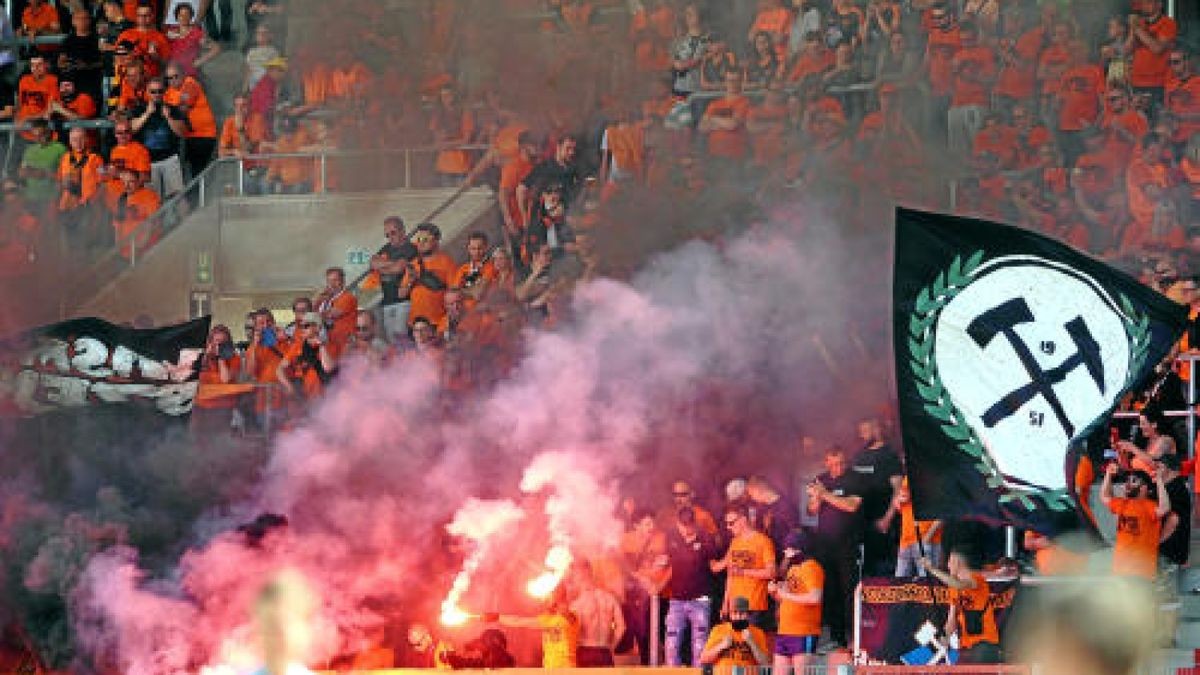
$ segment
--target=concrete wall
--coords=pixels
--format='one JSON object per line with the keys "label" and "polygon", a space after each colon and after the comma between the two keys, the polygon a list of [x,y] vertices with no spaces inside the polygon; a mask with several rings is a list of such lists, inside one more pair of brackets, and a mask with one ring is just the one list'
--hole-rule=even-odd
{"label": "concrete wall", "polygon": [[[190,215],[189,220],[140,258],[137,265],[100,289],[92,298],[83,300],[71,314],[100,316],[116,322],[130,321],[143,314],[159,325],[184,319],[196,312],[213,313],[215,322],[229,324],[238,338],[244,313],[257,306],[286,306],[294,295],[313,293],[324,285],[323,269],[333,265],[345,267],[350,280],[366,270],[367,260],[383,243],[382,220],[393,213],[404,218],[409,229],[450,196],[452,189],[390,191],[382,193],[224,198],[220,205]],[[490,225],[494,214],[494,194],[486,188],[469,190],[435,220],[452,255],[461,257],[458,243],[472,227]]]}

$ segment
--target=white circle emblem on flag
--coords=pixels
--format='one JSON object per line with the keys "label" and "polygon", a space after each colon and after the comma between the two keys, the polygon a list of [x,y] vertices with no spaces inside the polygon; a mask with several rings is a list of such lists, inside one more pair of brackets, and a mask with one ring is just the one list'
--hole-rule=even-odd
{"label": "white circle emblem on flag", "polygon": [[975,432],[1008,486],[1060,490],[1066,488],[1065,458],[1071,441],[1114,406],[1127,378],[1130,365],[1130,349],[1125,319],[1110,295],[1093,279],[1069,266],[1030,256],[1009,256],[987,262],[976,271],[971,282],[943,307],[935,326],[933,359],[943,386],[955,407]]}

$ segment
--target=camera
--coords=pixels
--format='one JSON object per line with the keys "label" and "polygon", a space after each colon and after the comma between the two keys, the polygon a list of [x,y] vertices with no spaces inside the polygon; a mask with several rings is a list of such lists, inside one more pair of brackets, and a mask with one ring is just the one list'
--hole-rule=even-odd
{"label": "camera", "polygon": [[230,360],[235,354],[234,348],[232,344],[228,342],[223,342],[218,346],[217,355],[220,360]]}

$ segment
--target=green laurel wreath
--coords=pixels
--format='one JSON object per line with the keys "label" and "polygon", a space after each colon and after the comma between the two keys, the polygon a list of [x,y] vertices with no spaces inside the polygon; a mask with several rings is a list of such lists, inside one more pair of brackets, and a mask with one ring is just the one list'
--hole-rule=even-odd
{"label": "green laurel wreath", "polygon": [[[943,308],[971,283],[973,274],[983,260],[984,252],[978,249],[964,261],[961,256],[956,256],[948,268],[938,273],[931,284],[919,291],[909,323],[909,365],[926,412],[938,421],[941,431],[974,461],[974,468],[983,475],[989,488],[1002,491],[999,497],[1000,503],[1016,503],[1029,510],[1035,510],[1035,498],[1054,511],[1066,511],[1074,508],[1068,489],[1019,488],[1005,487],[1001,472],[971,426],[965,421],[945,390],[933,358],[933,330]],[[1130,366],[1125,385],[1130,387],[1149,355],[1150,339],[1150,321],[1123,293],[1118,297],[1130,343]]]}

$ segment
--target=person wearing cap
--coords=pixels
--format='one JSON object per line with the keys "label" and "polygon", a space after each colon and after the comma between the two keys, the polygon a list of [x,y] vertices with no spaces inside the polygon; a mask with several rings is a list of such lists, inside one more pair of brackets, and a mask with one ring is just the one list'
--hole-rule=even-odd
{"label": "person wearing cap", "polygon": [[1113,549],[1113,570],[1114,574],[1137,576],[1153,580],[1156,574],[1161,530],[1161,519],[1171,511],[1169,498],[1164,482],[1164,473],[1160,470],[1155,472],[1153,482],[1157,488],[1157,498],[1153,496],[1151,489],[1152,478],[1144,471],[1130,471],[1125,478],[1125,493],[1123,497],[1114,497],[1112,484],[1119,470],[1117,463],[1112,463],[1107,466],[1101,489],[1101,501],[1117,518],[1116,538]]}
{"label": "person wearing cap", "polygon": [[286,58],[278,56],[263,63],[265,73],[250,92],[250,114],[261,119],[262,128],[266,129],[268,134],[272,134],[275,127],[275,114],[282,83],[288,71],[288,62]]}
{"label": "person wearing cap", "polygon": [[782,565],[786,568],[783,579],[769,584],[770,591],[779,603],[778,634],[775,641],[773,666],[776,673],[786,673],[790,667],[801,675],[815,652],[822,625],[822,605],[825,574],[820,564],[809,556],[810,541],[805,531],[797,529],[789,533],[784,544]]}
{"label": "person wearing cap", "polygon": [[746,597],[738,596],[733,598],[730,604],[729,620],[721,623],[713,628],[701,653],[700,660],[703,665],[718,668],[727,668],[739,666],[766,666],[770,664],[765,633],[759,627],[750,625],[751,603]]}

